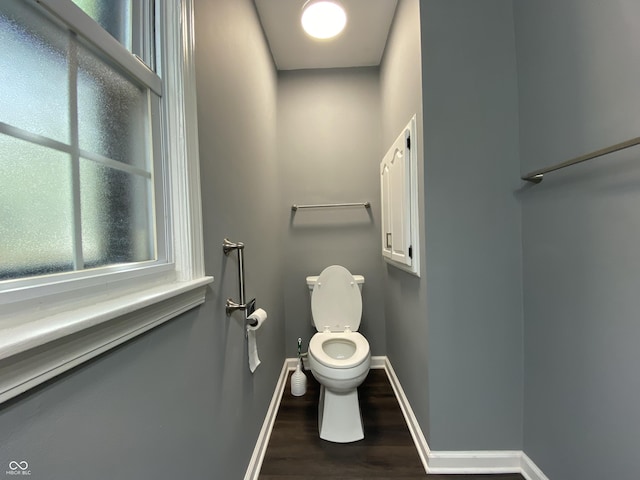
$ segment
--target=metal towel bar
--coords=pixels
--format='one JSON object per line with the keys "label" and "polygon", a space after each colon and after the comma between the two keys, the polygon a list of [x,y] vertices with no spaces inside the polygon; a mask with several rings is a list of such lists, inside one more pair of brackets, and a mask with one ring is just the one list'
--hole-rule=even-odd
{"label": "metal towel bar", "polygon": [[298,205],[294,204],[291,206],[292,211],[296,211],[299,209],[327,208],[348,207],[363,207],[368,209],[371,205],[370,202],[357,202],[355,203],[346,203],[324,204]]}
{"label": "metal towel bar", "polygon": [[537,184],[541,182],[545,174],[583,162],[622,150],[638,145],[640,145],[640,137],[637,137],[630,140],[577,157],[555,165],[553,166],[531,172],[521,177],[523,180]]}

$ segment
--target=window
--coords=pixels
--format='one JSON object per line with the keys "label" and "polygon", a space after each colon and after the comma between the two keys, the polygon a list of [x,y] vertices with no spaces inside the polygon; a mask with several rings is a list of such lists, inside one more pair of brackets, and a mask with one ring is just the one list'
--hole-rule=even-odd
{"label": "window", "polygon": [[1,0],[0,5],[0,177],[0,402],[13,396],[204,301],[204,286],[212,280],[203,273],[199,180],[192,53],[192,0]]}
{"label": "window", "polygon": [[[59,25],[38,4],[17,0],[6,0],[0,6],[0,41],[3,47],[0,57],[0,105],[0,201],[3,211],[0,220],[0,280],[4,280],[133,263],[166,260],[166,253],[156,249],[162,225],[154,220],[162,217],[162,202],[154,203],[153,173],[162,169],[161,151],[153,148],[153,139],[159,136],[159,122],[152,121],[152,112],[159,111],[160,97],[134,72],[129,72],[63,25]],[[111,2],[108,9],[91,8],[98,17],[130,18],[127,2]],[[131,48],[131,29],[117,24],[108,26]],[[96,6],[100,2],[77,2]],[[5,282],[5,289],[14,286]],[[112,11],[119,6],[123,11]]]}

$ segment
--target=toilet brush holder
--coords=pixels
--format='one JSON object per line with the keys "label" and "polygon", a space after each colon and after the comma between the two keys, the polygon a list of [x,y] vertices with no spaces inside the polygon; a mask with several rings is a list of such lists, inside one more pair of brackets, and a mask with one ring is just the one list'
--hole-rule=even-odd
{"label": "toilet brush holder", "polygon": [[302,364],[302,361],[299,357],[296,369],[291,376],[291,392],[293,396],[301,396],[306,393],[306,389],[307,379],[301,368]]}

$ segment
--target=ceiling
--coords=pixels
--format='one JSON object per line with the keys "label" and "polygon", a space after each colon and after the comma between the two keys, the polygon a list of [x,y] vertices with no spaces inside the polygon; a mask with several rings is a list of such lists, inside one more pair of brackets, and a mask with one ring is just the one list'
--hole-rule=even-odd
{"label": "ceiling", "polygon": [[257,11],[277,68],[279,70],[376,66],[380,64],[398,0],[340,0],[347,13],[347,27],[338,37],[328,40],[315,40],[304,33],[300,21],[300,16],[306,0],[255,0]]}

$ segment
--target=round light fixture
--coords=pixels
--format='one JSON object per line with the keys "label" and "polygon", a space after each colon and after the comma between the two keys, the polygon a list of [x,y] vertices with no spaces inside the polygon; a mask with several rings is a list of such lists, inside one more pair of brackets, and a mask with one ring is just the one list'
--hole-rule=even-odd
{"label": "round light fixture", "polygon": [[310,0],[304,5],[301,20],[303,28],[308,35],[318,39],[328,39],[336,36],[346,27],[347,17],[345,10],[339,2],[332,0]]}

